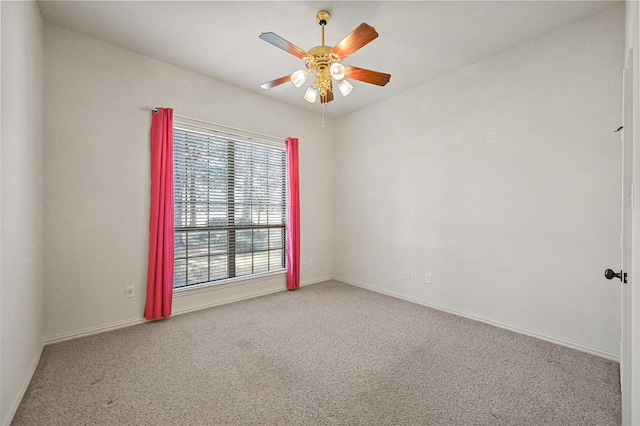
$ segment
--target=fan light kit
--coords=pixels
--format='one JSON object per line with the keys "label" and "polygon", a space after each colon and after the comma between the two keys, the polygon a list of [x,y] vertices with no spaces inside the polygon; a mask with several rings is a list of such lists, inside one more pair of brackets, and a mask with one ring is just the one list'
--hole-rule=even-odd
{"label": "fan light kit", "polygon": [[291,81],[295,87],[301,87],[307,80],[310,74],[314,74],[315,82],[305,91],[304,99],[313,104],[320,97],[321,104],[325,104],[333,100],[333,80],[337,81],[338,89],[342,95],[347,96],[354,88],[347,78],[381,86],[385,86],[389,82],[391,75],[379,72],[342,64],[343,60],[376,38],[378,34],[374,28],[365,23],[361,24],[334,47],[325,45],[325,28],[330,18],[330,12],[321,9],[315,16],[322,29],[322,44],[312,48],[307,52],[289,42],[272,32],[262,33],[259,37],[268,42],[303,60],[307,69],[300,69],[289,75],[284,76],[261,85],[262,89],[269,89],[285,83]]}

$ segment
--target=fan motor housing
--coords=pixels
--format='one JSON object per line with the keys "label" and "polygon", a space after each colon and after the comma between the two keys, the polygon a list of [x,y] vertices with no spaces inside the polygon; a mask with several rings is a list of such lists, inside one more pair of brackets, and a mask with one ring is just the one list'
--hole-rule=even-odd
{"label": "fan motor housing", "polygon": [[311,60],[306,61],[307,67],[312,66],[312,63],[318,68],[322,69],[328,67],[331,61],[329,53],[330,53],[331,47],[327,46],[317,46],[309,50],[309,54],[313,57]]}
{"label": "fan motor housing", "polygon": [[316,57],[321,56],[328,56],[328,55],[332,48],[331,46],[316,46],[309,50],[308,53],[312,56]]}

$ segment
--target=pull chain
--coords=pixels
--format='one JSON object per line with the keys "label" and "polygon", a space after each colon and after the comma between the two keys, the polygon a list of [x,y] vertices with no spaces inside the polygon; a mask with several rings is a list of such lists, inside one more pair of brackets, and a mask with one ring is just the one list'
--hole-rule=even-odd
{"label": "pull chain", "polygon": [[321,128],[325,128],[325,106],[323,103],[322,108],[322,123]]}

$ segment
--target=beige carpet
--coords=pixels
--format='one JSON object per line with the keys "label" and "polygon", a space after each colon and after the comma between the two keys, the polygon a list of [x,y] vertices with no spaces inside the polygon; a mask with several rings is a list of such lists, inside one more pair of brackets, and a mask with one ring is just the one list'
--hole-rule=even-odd
{"label": "beige carpet", "polygon": [[337,282],[327,282],[180,316],[46,347],[42,359],[12,425],[307,425],[618,425],[621,421],[618,364],[600,358]]}

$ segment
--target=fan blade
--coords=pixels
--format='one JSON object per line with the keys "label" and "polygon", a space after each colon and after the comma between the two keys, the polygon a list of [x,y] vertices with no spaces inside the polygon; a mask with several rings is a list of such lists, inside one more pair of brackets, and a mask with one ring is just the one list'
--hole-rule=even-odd
{"label": "fan blade", "polygon": [[279,36],[272,32],[263,33],[258,37],[265,41],[297,57],[301,59],[305,57],[310,56],[307,52],[296,46]]}
{"label": "fan blade", "polygon": [[326,95],[327,96],[321,96],[320,99],[322,104],[325,104],[332,101],[334,98],[332,91],[328,91]]}
{"label": "fan blade", "polygon": [[331,52],[336,54],[343,60],[379,36],[378,35],[374,28],[365,23],[362,23],[341,41],[332,48]]}
{"label": "fan blade", "polygon": [[264,83],[260,86],[263,89],[269,89],[278,86],[287,82],[291,81],[290,75],[286,75],[277,79]]}
{"label": "fan blade", "polygon": [[381,86],[385,86],[390,80],[391,75],[389,74],[351,66],[346,66],[346,78],[352,79],[364,82]]}

